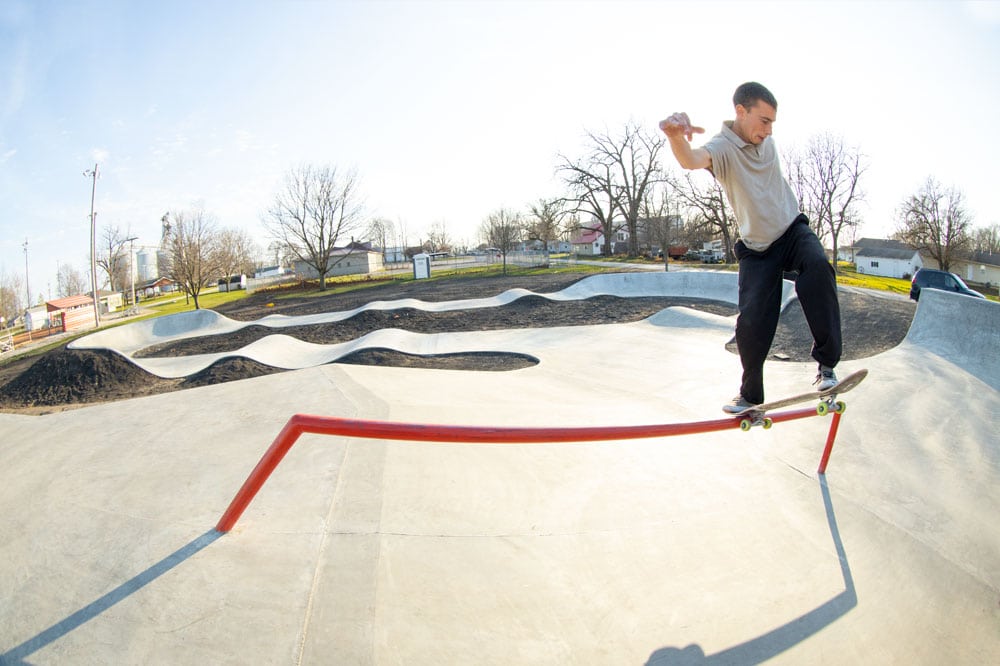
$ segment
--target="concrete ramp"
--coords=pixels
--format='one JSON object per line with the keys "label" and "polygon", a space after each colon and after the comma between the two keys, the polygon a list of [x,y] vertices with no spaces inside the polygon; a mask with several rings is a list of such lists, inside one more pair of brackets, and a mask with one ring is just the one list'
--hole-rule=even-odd
{"label": "concrete ramp", "polygon": [[[844,373],[867,366],[867,380],[850,393],[826,476],[815,474],[832,418],[817,416],[761,428],[653,439],[561,444],[440,444],[302,435],[229,534],[211,529],[292,413],[424,424],[580,427],[686,422],[721,418],[719,407],[739,385],[739,359],[725,350],[734,320],[674,307],[637,323],[427,336],[426,349],[474,346],[527,353],[541,359],[537,366],[499,374],[333,364],[37,417],[0,414],[0,664],[465,664],[988,664],[1000,653],[1000,447],[996,436],[1000,391],[971,372],[968,359],[927,332],[935,307],[954,307],[953,320],[972,325],[974,300],[939,304],[929,292],[911,337],[886,354],[842,365]],[[797,393],[812,381],[813,363],[768,362],[766,380],[769,395]],[[996,359],[977,351],[985,376],[994,376]]]}
{"label": "concrete ramp", "polygon": [[1000,303],[987,300],[969,297],[934,289],[921,290],[918,307],[906,339],[909,343],[920,346],[954,363],[996,389],[1000,389]]}
{"label": "concrete ramp", "polygon": [[[408,354],[486,352],[496,350],[468,344],[469,337],[441,338],[436,336],[431,343],[425,336],[397,331],[390,335],[380,331],[347,343],[320,345],[306,343],[281,335],[270,336],[233,351],[178,357],[136,357],[137,352],[148,347],[206,335],[223,335],[254,325],[276,329],[341,321],[367,310],[389,310],[407,308],[436,312],[503,306],[531,294],[555,301],[579,300],[601,295],[628,297],[683,297],[707,299],[735,304],[737,300],[737,275],[731,272],[692,272],[601,274],[586,278],[568,288],[554,294],[539,294],[523,289],[512,289],[491,298],[436,302],[428,302],[412,299],[373,302],[353,310],[300,316],[271,315],[251,322],[239,322],[209,310],[186,312],[100,331],[76,340],[68,345],[70,349],[106,349],[116,352],[147,372],[163,378],[181,378],[197,373],[226,358],[241,356],[275,368],[299,369],[333,362],[346,355],[364,349],[385,348]],[[793,299],[793,284],[786,281],[783,286],[782,308]],[[444,345],[443,340],[460,342],[457,346]]]}

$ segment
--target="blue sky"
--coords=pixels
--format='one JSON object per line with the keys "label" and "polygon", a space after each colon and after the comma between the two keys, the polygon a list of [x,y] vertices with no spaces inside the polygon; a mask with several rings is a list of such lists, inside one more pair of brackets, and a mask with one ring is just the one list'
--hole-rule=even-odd
{"label": "blue sky", "polygon": [[225,227],[242,227],[266,244],[259,220],[287,169],[306,162],[358,169],[370,212],[404,224],[411,242],[418,242],[434,223],[443,222],[453,240],[473,242],[483,217],[502,206],[521,209],[534,200],[563,193],[553,173],[557,154],[580,155],[584,130],[616,129],[632,119],[654,128],[659,119],[682,109],[712,133],[732,114],[731,92],[742,80],[761,80],[780,100],[775,138],[781,149],[803,144],[818,131],[839,134],[869,157],[864,234],[879,236],[893,231],[897,205],[929,176],[962,189],[978,226],[1000,222],[995,186],[998,137],[990,122],[1000,105],[1000,2],[689,3],[685,2],[192,2],[28,2],[0,0],[0,270],[23,275],[26,237],[32,295],[54,293],[57,262],[88,272],[90,182],[81,172],[100,163],[96,202],[99,228],[112,223],[131,230],[143,246],[157,243],[161,215],[200,203]]}

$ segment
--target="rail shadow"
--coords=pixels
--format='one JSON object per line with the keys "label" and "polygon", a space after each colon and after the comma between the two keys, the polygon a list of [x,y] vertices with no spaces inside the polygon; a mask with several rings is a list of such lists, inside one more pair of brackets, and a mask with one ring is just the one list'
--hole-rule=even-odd
{"label": "rail shadow", "polygon": [[828,486],[824,475],[819,475],[819,483],[832,539],[838,556],[845,587],[844,591],[812,610],[762,635],[711,655],[705,655],[700,645],[694,644],[682,648],[666,647],[655,650],[646,662],[646,666],[679,666],[737,664],[759,664],[778,655],[814,635],[848,613],[857,606],[857,595],[848,560],[839,531]]}
{"label": "rail shadow", "polygon": [[223,534],[213,529],[204,533],[132,578],[19,645],[0,654],[0,665],[26,665],[24,659],[44,647],[58,640],[154,581],[207,547]]}

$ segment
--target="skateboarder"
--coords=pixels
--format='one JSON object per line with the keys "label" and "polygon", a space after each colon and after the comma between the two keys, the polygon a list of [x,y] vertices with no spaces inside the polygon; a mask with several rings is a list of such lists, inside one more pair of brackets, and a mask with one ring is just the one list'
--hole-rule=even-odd
{"label": "skateboarder", "polygon": [[699,148],[691,148],[693,134],[705,132],[703,128],[692,126],[686,113],[675,113],[659,123],[679,164],[686,169],[708,169],[723,188],[738,220],[740,239],[734,247],[739,264],[738,314],[735,337],[743,368],[740,392],[723,410],[735,414],[749,406],[764,402],[763,367],[775,334],[780,311],[782,277],[785,271],[798,271],[795,288],[814,339],[812,357],[818,362],[817,390],[825,390],[838,382],[834,371],[842,352],[840,314],[835,275],[823,248],[780,169],[779,157],[771,135],[777,112],[777,102],[771,92],[760,83],[750,82],[739,85],[733,97],[736,119],[724,122],[720,132]]}

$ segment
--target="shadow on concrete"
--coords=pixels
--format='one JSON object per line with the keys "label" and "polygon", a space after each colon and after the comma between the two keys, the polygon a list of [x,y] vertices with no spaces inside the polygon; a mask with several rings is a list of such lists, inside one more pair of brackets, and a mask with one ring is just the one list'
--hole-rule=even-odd
{"label": "shadow on concrete", "polygon": [[646,662],[646,666],[670,666],[740,664],[759,664],[778,655],[814,635],[848,613],[857,606],[857,596],[852,575],[837,524],[833,506],[825,476],[820,475],[819,482],[831,535],[840,563],[845,590],[811,611],[765,634],[712,655],[705,655],[700,645],[694,644],[682,648],[666,647],[655,650]]}
{"label": "shadow on concrete", "polygon": [[223,534],[213,529],[208,531],[122,584],[33,637],[0,655],[0,665],[27,664],[23,660],[31,654],[63,637],[157,579],[208,546]]}

